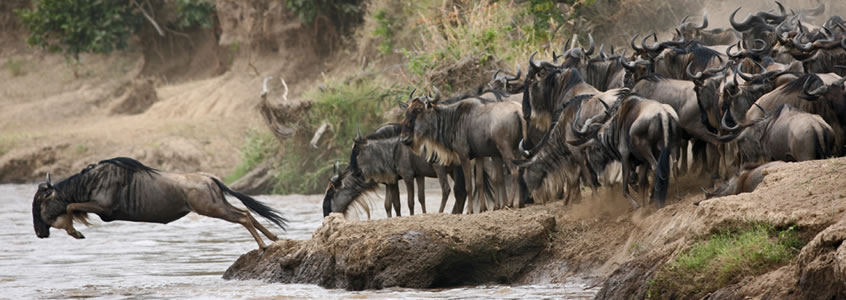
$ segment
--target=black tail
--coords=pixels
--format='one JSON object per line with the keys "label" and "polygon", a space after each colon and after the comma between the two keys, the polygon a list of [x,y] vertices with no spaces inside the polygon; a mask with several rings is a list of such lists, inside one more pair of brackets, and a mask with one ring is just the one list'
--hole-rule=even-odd
{"label": "black tail", "polygon": [[254,212],[272,222],[284,230],[286,230],[285,226],[287,222],[287,220],[281,216],[279,212],[259,201],[249,196],[232,190],[216,178],[211,178],[219,187],[223,192],[231,195],[237,198],[248,208]]}
{"label": "black tail", "polygon": [[822,141],[816,130],[813,133],[816,155],[816,159],[824,159],[828,158],[832,156],[831,150],[831,138],[832,140],[831,134],[827,131],[823,131]]}

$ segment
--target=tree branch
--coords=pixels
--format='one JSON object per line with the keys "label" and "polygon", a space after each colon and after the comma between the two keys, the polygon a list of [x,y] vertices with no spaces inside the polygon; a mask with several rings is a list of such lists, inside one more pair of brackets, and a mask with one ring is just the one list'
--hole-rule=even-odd
{"label": "tree branch", "polygon": [[139,5],[135,0],[131,0],[131,3],[137,7],[148,21],[151,23],[156,30],[160,36],[165,36],[164,32],[163,31],[157,23],[144,9],[144,8]]}

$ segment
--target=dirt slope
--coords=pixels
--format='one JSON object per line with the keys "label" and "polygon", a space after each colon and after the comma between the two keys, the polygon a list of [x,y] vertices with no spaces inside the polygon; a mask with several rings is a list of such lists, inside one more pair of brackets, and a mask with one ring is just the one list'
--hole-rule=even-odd
{"label": "dirt slope", "polygon": [[305,27],[281,4],[262,1],[233,1],[219,0],[217,4],[220,20],[219,31],[197,29],[185,32],[185,36],[172,34],[162,38],[138,38],[132,42],[131,50],[106,56],[84,54],[77,69],[78,78],[62,56],[27,47],[23,41],[27,33],[20,27],[6,26],[13,29],[0,35],[0,109],[0,182],[29,182],[42,179],[47,171],[60,177],[70,175],[90,163],[114,156],[132,156],[155,167],[179,171],[207,171],[225,177],[240,161],[239,149],[248,128],[264,128],[256,108],[263,76],[285,77],[291,89],[290,99],[296,97],[314,78],[327,69],[310,38],[313,30]]}

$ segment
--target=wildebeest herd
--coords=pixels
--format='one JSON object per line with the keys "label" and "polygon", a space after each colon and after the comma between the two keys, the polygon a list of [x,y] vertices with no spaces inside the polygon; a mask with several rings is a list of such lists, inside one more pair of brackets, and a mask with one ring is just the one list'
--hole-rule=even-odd
{"label": "wildebeest herd", "polygon": [[[515,75],[497,72],[491,82],[473,92],[443,100],[436,87],[426,96],[412,92],[401,106],[405,113],[402,122],[389,124],[353,140],[352,153],[345,169],[336,164],[323,201],[323,215],[345,211],[384,184],[387,216],[400,215],[399,179],[406,184],[409,212],[414,213],[415,184],[422,211],[426,213],[424,177],[437,177],[442,190],[441,213],[452,191],[456,202],[451,213],[473,213],[562,199],[567,203],[580,199],[583,187],[620,189],[634,209],[654,201],[658,208],[665,206],[669,186],[678,176],[693,172],[709,176],[718,186],[705,194],[712,197],[751,191],[762,180],[765,169],[775,166],[771,161],[803,161],[843,155],[846,123],[846,22],[839,16],[824,18],[824,7],[788,11],[777,1],[775,10],[750,13],[744,20],[735,20],[740,7],[730,15],[731,29],[708,29],[708,14],[697,23],[685,16],[671,40],[659,42],[656,33],[632,37],[629,49],[606,54],[602,45],[597,52],[593,37],[588,33],[588,47],[575,47],[569,40],[560,53],[543,62],[530,55],[525,78],[519,66]],[[247,196],[231,190],[214,177],[202,173],[178,174],[151,169],[129,158],[114,158],[92,166],[54,185],[49,180],[40,186],[33,200],[33,219],[37,237],[48,237],[50,227],[62,229],[75,238],[83,238],[71,223],[93,212],[105,221],[118,220],[168,223],[191,211],[245,225],[262,249],[265,245],[256,230],[273,240],[277,238],[248,213],[225,202],[224,194],[234,195],[253,211],[282,227],[285,221],[276,211]],[[629,192],[630,185],[640,193],[638,202]],[[447,177],[452,177],[454,184],[451,190]]]}
{"label": "wildebeest herd", "polygon": [[[443,174],[449,174],[454,179],[455,203],[452,213],[469,213],[561,199],[566,203],[579,199],[583,187],[615,186],[636,209],[654,199],[656,207],[664,207],[672,178],[691,172],[708,176],[720,185],[705,193],[709,198],[753,190],[772,161],[803,161],[843,155],[846,100],[844,85],[846,70],[846,22],[839,16],[824,18],[825,7],[789,10],[777,1],[773,10],[755,12],[738,21],[739,8],[730,15],[731,28],[710,29],[707,13],[698,23],[685,16],[670,40],[659,42],[656,33],[631,37],[630,49],[606,54],[602,46],[596,51],[593,37],[588,33],[588,47],[576,47],[568,40],[561,52],[545,62],[536,60],[536,53],[528,57],[528,71],[523,79],[519,66],[515,76],[498,70],[491,82],[471,93],[443,100],[434,86],[431,95],[408,95],[402,124],[390,124],[365,137],[356,138],[348,166],[341,171],[337,164],[323,200],[324,214],[343,212],[380,184],[386,185],[385,209],[394,208],[399,216],[398,179],[404,180],[409,192],[409,212],[413,214],[414,180],[422,190],[422,177],[438,176],[443,192],[441,213],[450,190]],[[631,185],[640,193],[638,202],[628,191]]]}

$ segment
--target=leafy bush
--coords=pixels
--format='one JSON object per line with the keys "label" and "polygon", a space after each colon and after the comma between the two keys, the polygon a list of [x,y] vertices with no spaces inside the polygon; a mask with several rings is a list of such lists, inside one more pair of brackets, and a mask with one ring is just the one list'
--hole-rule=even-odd
{"label": "leafy bush", "polygon": [[[34,9],[24,9],[16,11],[23,25],[27,27],[32,34],[26,39],[29,44],[54,52],[63,52],[69,57],[79,61],[79,53],[109,54],[113,51],[127,49],[129,39],[145,21],[137,3],[132,1],[111,1],[89,0],[68,1],[64,0],[39,0]],[[216,7],[208,0],[167,0],[175,1],[179,19],[175,25],[181,28],[197,26],[208,27],[212,26]],[[150,5],[145,9],[156,9]],[[165,26],[172,24],[159,24]]]}
{"label": "leafy bush", "polygon": [[17,60],[12,58],[8,58],[4,66],[10,73],[13,77],[23,76],[27,73],[25,69],[25,65],[26,61],[24,60]]}
{"label": "leafy bush", "polygon": [[778,230],[770,225],[756,224],[738,230],[721,232],[710,236],[696,243],[662,268],[651,282],[649,292],[654,296],[698,299],[719,288],[738,281],[745,276],[761,274],[786,263],[798,253],[804,243],[798,238],[798,229],[794,226],[784,230]]}
{"label": "leafy bush", "polygon": [[396,19],[388,14],[384,9],[377,11],[374,17],[378,25],[372,35],[383,38],[379,45],[379,51],[383,54],[389,54],[393,52],[394,40],[394,36],[396,29]]}
{"label": "leafy bush", "polygon": [[211,1],[205,0],[176,0],[177,7],[177,11],[180,20],[178,26],[181,28],[189,28],[194,27],[211,28],[214,24],[214,16],[216,12],[215,4]]}
{"label": "leafy bush", "polygon": [[303,24],[311,25],[321,16],[328,18],[333,24],[336,30],[346,32],[351,29],[352,25],[360,23],[363,19],[363,8],[365,1],[361,0],[287,0],[286,3],[288,8],[293,10]]}
{"label": "leafy bush", "polygon": [[[352,143],[360,128],[363,134],[373,131],[385,122],[384,113],[396,105],[410,90],[387,85],[384,80],[375,76],[366,76],[362,78],[349,78],[345,80],[328,80],[319,88],[306,92],[305,97],[312,100],[312,107],[305,118],[306,122],[302,131],[310,135],[295,137],[284,142],[282,146],[285,152],[277,168],[278,172],[276,176],[278,183],[274,192],[285,194],[292,193],[322,193],[327,180],[331,175],[333,161],[348,161]],[[333,128],[331,137],[325,135],[323,140],[328,142],[320,145],[321,149],[317,150],[310,147],[309,142],[310,136],[323,122],[327,122]]]}

